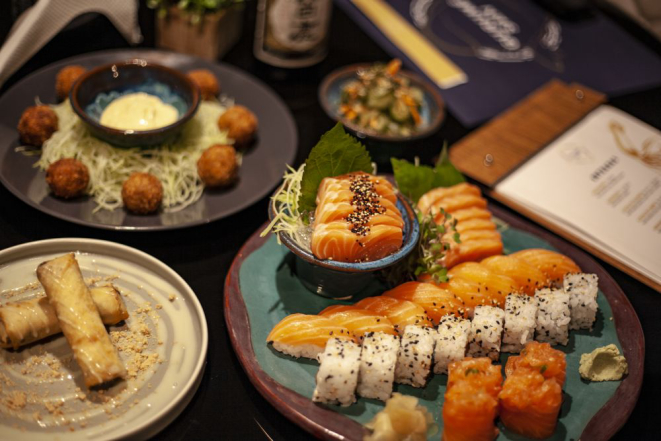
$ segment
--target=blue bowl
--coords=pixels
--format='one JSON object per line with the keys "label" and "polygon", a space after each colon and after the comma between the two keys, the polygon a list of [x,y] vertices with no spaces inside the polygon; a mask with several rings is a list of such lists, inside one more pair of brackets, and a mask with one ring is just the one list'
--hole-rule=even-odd
{"label": "blue bowl", "polygon": [[[176,70],[139,59],[135,59],[120,63],[114,63],[98,67],[83,74],[71,89],[69,97],[73,110],[96,137],[115,145],[124,147],[143,146],[150,146],[164,143],[178,134],[186,122],[192,118],[198,109],[200,98],[199,90],[186,75]],[[145,131],[119,130],[101,125],[99,121],[102,111],[113,99],[125,94],[135,92],[145,92],[156,96],[177,108],[179,115],[178,121],[164,127]]]}
{"label": "blue bowl", "polygon": [[357,78],[357,71],[369,68],[373,64],[356,64],[341,68],[332,72],[324,78],[319,88],[319,100],[325,112],[330,118],[341,123],[359,138],[384,143],[403,143],[428,137],[435,133],[440,128],[445,116],[443,100],[435,87],[421,77],[409,71],[400,71],[399,75],[408,78],[411,84],[423,90],[423,100],[420,111],[421,123],[410,135],[392,135],[373,132],[360,127],[344,118],[340,111],[342,89],[349,82]]}
{"label": "blue bowl", "polygon": [[[402,215],[404,222],[402,247],[394,253],[376,261],[353,263],[318,259],[309,251],[302,248],[285,233],[279,234],[281,240],[292,252],[296,256],[295,265],[295,270],[299,279],[308,290],[321,296],[338,299],[349,299],[359,294],[377,280],[378,272],[404,260],[417,246],[420,234],[419,225],[416,214],[410,204],[403,195],[397,194],[397,207]],[[274,219],[276,202],[272,200],[269,206],[269,218]]]}

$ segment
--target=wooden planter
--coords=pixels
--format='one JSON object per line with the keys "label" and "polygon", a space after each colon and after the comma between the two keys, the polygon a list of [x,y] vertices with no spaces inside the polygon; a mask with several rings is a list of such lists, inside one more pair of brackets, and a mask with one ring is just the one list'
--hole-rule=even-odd
{"label": "wooden planter", "polygon": [[157,46],[161,48],[197,56],[209,60],[215,60],[221,57],[230,50],[240,37],[242,28],[243,16],[243,4],[228,9],[205,15],[199,24],[191,24],[189,15],[172,6],[165,17],[157,18],[156,41]]}

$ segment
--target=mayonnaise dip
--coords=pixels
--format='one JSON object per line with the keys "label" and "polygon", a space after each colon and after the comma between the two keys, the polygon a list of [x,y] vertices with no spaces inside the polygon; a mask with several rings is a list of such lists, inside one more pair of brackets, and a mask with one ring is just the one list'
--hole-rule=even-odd
{"label": "mayonnaise dip", "polygon": [[104,109],[99,122],[102,125],[111,128],[122,130],[130,130],[143,131],[161,128],[169,125],[177,121],[179,117],[177,109],[172,105],[164,103],[161,99],[156,96],[141,92],[124,95],[114,100]]}

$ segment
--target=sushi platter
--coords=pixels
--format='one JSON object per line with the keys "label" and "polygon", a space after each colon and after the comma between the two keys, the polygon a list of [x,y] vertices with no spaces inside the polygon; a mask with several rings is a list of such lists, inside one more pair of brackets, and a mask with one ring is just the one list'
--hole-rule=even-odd
{"label": "sushi platter", "polygon": [[[237,256],[227,277],[225,289],[225,315],[234,349],[253,384],[282,414],[314,435],[323,439],[361,439],[370,432],[361,425],[368,423],[383,407],[383,403],[374,399],[361,397],[353,405],[346,407],[314,403],[312,399],[318,367],[316,361],[284,355],[266,343],[268,334],[284,317],[294,313],[315,314],[332,305],[354,303],[361,298],[344,301],[322,298],[307,291],[295,273],[294,256],[284,247],[278,245],[274,237],[261,237],[257,231],[247,242]],[[644,352],[644,338],[638,318],[625,295],[604,269],[582,251],[535,226],[496,207],[489,208],[499,221],[505,255],[528,248],[556,250],[572,259],[584,272],[596,274],[599,279],[598,313],[592,330],[570,331],[568,345],[554,347],[565,353],[567,362],[566,380],[558,424],[551,439],[608,439],[623,425],[635,405],[642,383]],[[582,380],[578,373],[581,354],[609,344],[617,345],[628,361],[628,374],[622,381],[597,383]],[[448,376],[435,374],[425,387],[417,388],[401,384],[395,385],[395,391],[417,397],[433,416],[440,430],[444,427],[441,413]],[[498,423],[499,439],[525,439]],[[495,362],[505,366],[510,355],[502,351]]]}

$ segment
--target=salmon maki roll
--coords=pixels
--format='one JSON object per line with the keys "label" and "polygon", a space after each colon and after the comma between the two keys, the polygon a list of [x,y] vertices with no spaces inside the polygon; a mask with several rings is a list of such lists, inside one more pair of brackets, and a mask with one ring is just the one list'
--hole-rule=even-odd
{"label": "salmon maki roll", "polygon": [[526,344],[524,349],[519,356],[509,356],[505,369],[507,377],[513,374],[517,370],[522,369],[526,369],[540,372],[545,379],[553,379],[561,386],[563,386],[566,378],[566,357],[563,352],[552,348],[549,343],[541,343],[533,341]]}
{"label": "salmon maki roll", "polygon": [[347,339],[356,342],[355,337],[347,328],[340,326],[329,319],[324,317],[296,313],[288,316],[281,320],[272,330],[267,337],[267,342],[273,345],[274,349],[297,358],[302,357],[316,359],[317,355],[324,350],[329,339],[334,337]]}
{"label": "salmon maki roll", "polygon": [[541,439],[549,437],[554,433],[562,401],[562,389],[555,379],[547,379],[538,371],[533,371],[526,369],[517,369],[512,375],[507,377],[499,396],[500,406],[499,413],[502,423],[509,429],[519,434],[529,438]]}
{"label": "salmon maki roll", "polygon": [[311,241],[311,251],[316,258],[348,262],[361,262],[378,260],[395,252],[402,247],[404,222],[396,204],[396,197],[393,187],[387,180],[360,171],[332,178],[324,178],[319,187]]}
{"label": "salmon maki roll", "polygon": [[362,344],[365,334],[379,332],[392,335],[397,335],[395,328],[388,318],[369,310],[357,308],[351,305],[333,305],[326,308],[319,313],[320,316],[325,317],[329,319],[338,325],[349,329],[358,340]]}
{"label": "salmon maki roll", "polygon": [[449,374],[442,412],[443,418],[443,428],[442,441],[489,441],[496,438],[498,431],[494,423],[498,410],[498,395],[501,389],[502,377],[499,366],[493,366],[488,358],[472,358],[468,357],[463,360],[450,363],[449,368]]}
{"label": "salmon maki roll", "polygon": [[402,336],[407,325],[416,325],[424,327],[433,327],[432,323],[421,306],[409,301],[396,299],[391,297],[383,296],[377,296],[363,299],[354,305],[355,307],[369,310],[387,317],[393,325],[396,331]]}
{"label": "salmon maki roll", "polygon": [[481,264],[485,266],[493,272],[507,276],[514,280],[517,286],[518,291],[534,297],[535,290],[546,286],[547,282],[547,277],[541,270],[524,260],[511,255],[506,256],[500,255],[498,256],[492,256],[482,260]]}
{"label": "salmon maki roll", "polygon": [[513,253],[511,256],[524,260],[544,273],[547,278],[547,284],[552,284],[561,286],[564,278],[565,274],[582,272],[578,265],[570,258],[559,253],[553,251],[542,249],[528,249]]}
{"label": "salmon maki roll", "polygon": [[439,324],[441,318],[446,315],[454,315],[458,317],[464,317],[464,302],[447,289],[443,289],[434,284],[412,281],[400,285],[384,293],[383,296],[390,297],[400,300],[408,300],[422,307],[435,327]]}
{"label": "salmon maki roll", "polygon": [[426,214],[430,211],[433,205],[446,198],[464,194],[478,196],[478,197],[482,194],[478,186],[463,182],[450,187],[441,187],[430,190],[421,197],[418,202],[418,208],[421,213]]}

